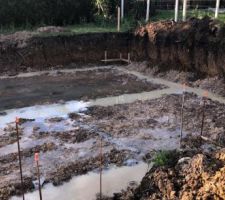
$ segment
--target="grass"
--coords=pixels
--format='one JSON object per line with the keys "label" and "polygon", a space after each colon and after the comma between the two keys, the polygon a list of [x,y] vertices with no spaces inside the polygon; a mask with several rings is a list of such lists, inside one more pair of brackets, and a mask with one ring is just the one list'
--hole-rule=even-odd
{"label": "grass", "polygon": [[172,166],[176,164],[177,162],[178,157],[178,153],[175,151],[158,151],[153,160],[155,166],[159,167],[160,166]]}
{"label": "grass", "polygon": [[[150,21],[154,21],[166,20],[170,20],[174,19],[174,10],[157,10],[156,14],[154,16],[150,17]],[[214,18],[215,13],[211,11],[207,10],[200,10],[194,9],[192,10],[188,10],[187,13],[187,17],[193,17],[200,18],[200,19],[206,16],[208,16],[212,18]],[[219,13],[218,21],[225,22],[225,13]],[[182,19],[182,11],[179,11],[179,19]]]}
{"label": "grass", "polygon": [[[113,32],[117,32],[117,25],[115,24],[109,23],[102,25],[91,23],[85,23],[83,24],[71,25],[63,27],[67,30],[65,32],[55,33],[40,33],[40,36],[48,36],[53,35],[51,36],[58,35],[72,35],[76,34],[93,33]],[[39,27],[17,27],[12,26],[8,27],[1,27],[0,30],[0,34],[10,34],[14,33],[18,31],[34,31]],[[121,30],[119,31],[124,32],[128,31],[132,28],[132,23],[125,19],[123,23],[121,23]]]}

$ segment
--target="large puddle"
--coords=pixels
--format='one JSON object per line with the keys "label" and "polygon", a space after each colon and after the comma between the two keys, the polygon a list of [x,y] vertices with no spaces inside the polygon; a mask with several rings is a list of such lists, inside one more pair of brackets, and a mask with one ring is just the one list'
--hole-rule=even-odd
{"label": "large puddle", "polygon": [[[100,188],[99,183],[100,178],[99,173],[95,172],[91,172],[86,175],[74,177],[72,180],[58,187],[55,187],[51,184],[45,185],[42,191],[43,193],[43,200],[64,200],[62,199],[69,200],[96,200],[96,194],[99,193]],[[127,166],[118,168],[119,167],[115,167],[110,169],[103,172],[103,188],[102,186],[103,195],[113,196],[113,193],[119,193],[122,189],[126,189],[130,182],[132,181],[139,183],[148,170],[148,165],[144,163],[140,163],[140,164],[130,167]],[[34,191],[36,192],[29,193],[25,195],[26,200],[40,200],[38,191]],[[10,200],[20,200],[22,197],[14,197]]]}

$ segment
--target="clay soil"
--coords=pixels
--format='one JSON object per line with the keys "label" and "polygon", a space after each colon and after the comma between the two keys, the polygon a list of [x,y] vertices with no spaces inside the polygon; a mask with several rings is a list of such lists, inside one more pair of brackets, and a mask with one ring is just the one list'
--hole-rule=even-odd
{"label": "clay soil", "polygon": [[[145,101],[137,101],[133,103],[106,107],[98,106],[91,107],[86,111],[80,114],[71,113],[67,116],[70,118],[58,118],[46,119],[45,123],[51,128],[60,126],[70,127],[69,130],[64,130],[41,131],[41,125],[30,120],[28,121],[24,120],[20,125],[21,138],[25,138],[24,142],[31,139],[34,143],[29,146],[23,147],[25,143],[21,142],[23,158],[24,173],[26,186],[24,190],[29,191],[34,189],[32,181],[36,180],[36,171],[34,167],[33,156],[34,152],[39,151],[42,158],[41,171],[46,183],[50,182],[57,186],[68,180],[75,175],[84,174],[99,167],[99,152],[100,138],[103,138],[103,142],[104,166],[112,164],[119,166],[126,165],[127,160],[147,161],[152,159],[152,152],[162,149],[176,149],[179,145],[181,95],[177,94],[171,94],[157,99]],[[0,189],[1,199],[8,199],[8,197],[17,194],[21,194],[21,186],[19,182],[19,171],[16,153],[10,152],[10,145],[15,145],[15,131],[12,123],[7,125],[2,136],[7,143],[1,143],[0,170],[1,180]],[[205,142],[201,143],[198,137],[201,125],[201,99],[195,95],[186,93],[186,99],[184,117],[184,134],[185,138],[182,143],[184,148],[197,152],[213,151],[216,147],[214,144]],[[225,145],[224,128],[225,106],[219,103],[207,99],[206,113],[206,117],[204,129],[204,135],[220,145]],[[27,133],[27,126],[32,132]]]}
{"label": "clay soil", "polygon": [[144,80],[138,80],[135,76],[123,74],[115,70],[99,69],[97,70],[92,70],[79,72],[65,73],[58,71],[54,73],[24,78],[0,79],[0,93],[1,97],[0,104],[0,110],[23,107],[39,104],[53,103],[72,100],[82,100],[86,101],[102,97],[115,96],[123,94],[138,93],[144,91],[150,91],[164,87],[162,86],[150,83]]}

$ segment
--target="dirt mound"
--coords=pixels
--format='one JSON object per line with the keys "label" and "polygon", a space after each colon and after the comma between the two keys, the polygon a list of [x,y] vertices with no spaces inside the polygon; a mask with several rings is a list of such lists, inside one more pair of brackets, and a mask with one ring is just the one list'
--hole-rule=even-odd
{"label": "dirt mound", "polygon": [[44,26],[46,27],[41,27],[36,30],[37,32],[46,33],[56,33],[70,31],[65,28],[57,26]]}
{"label": "dirt mound", "polygon": [[[215,153],[205,154],[197,154],[193,156],[190,159],[186,157],[181,159],[182,153],[179,157],[179,161],[172,166],[153,167],[145,176],[142,180],[140,185],[134,190],[129,190],[120,195],[119,199],[136,199],[147,200],[166,199],[170,200],[180,199],[184,200],[195,199],[225,199],[225,149],[221,149]],[[183,157],[186,156],[184,152]]]}

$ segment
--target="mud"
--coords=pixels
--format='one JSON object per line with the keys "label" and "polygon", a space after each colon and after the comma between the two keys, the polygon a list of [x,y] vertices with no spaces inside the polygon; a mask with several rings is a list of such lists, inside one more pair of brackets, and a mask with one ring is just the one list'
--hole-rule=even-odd
{"label": "mud", "polygon": [[153,167],[145,176],[142,180],[140,185],[134,188],[130,188],[122,193],[118,194],[113,198],[105,198],[108,199],[119,199],[128,200],[138,199],[145,200],[166,199],[170,200],[179,199],[224,199],[225,195],[225,191],[224,184],[225,186],[224,172],[225,168],[224,167],[224,149],[206,154],[204,153],[193,154],[184,162],[180,161],[186,157],[185,153],[180,152],[176,158],[180,160],[176,162],[171,166]]}
{"label": "mud", "polygon": [[191,87],[200,88],[209,91],[222,97],[225,97],[225,81],[222,75],[222,74],[213,77],[205,76],[198,76],[195,71],[179,71],[175,69],[168,69],[167,71],[161,70],[158,66],[152,67],[151,68],[147,62],[137,62],[129,65],[125,67],[126,69],[140,72],[151,77],[164,79],[170,81],[182,84],[186,83],[185,84]]}
{"label": "mud", "polygon": [[[70,113],[67,118],[49,118],[44,121],[53,129],[50,131],[43,131],[39,122],[33,121],[26,121],[20,124],[20,128],[22,135],[21,145],[22,149],[24,173],[26,180],[32,180],[36,180],[36,171],[34,166],[33,157],[34,152],[39,151],[41,159],[41,173],[45,183],[52,183],[55,185],[59,185],[69,180],[74,176],[86,173],[99,168],[100,138],[103,138],[103,153],[104,167],[106,168],[111,165],[122,166],[127,165],[133,160],[137,162],[144,160],[147,162],[152,159],[152,152],[159,150],[171,150],[179,147],[180,120],[181,94],[172,94],[156,99],[106,107],[98,106],[91,107],[81,113]],[[217,147],[210,143],[205,149],[206,142],[201,143],[200,141],[194,142],[189,140],[200,134],[201,120],[201,103],[202,99],[193,94],[185,93],[184,123],[184,134],[185,138],[182,144],[183,148],[190,149],[194,152],[213,150]],[[0,156],[0,160],[1,164],[0,169],[1,176],[0,193],[2,199],[8,199],[8,197],[17,194],[21,194],[21,187],[17,178],[19,175],[16,148],[11,150],[10,145],[6,144],[0,149],[5,154]],[[225,110],[223,104],[207,99],[206,114],[204,130],[203,134],[215,142],[221,145],[225,145],[224,125]],[[70,130],[64,131],[58,127],[59,125],[68,124]],[[25,190],[32,191],[34,187],[32,182],[30,181]],[[28,147],[24,148],[28,140],[33,141]],[[10,130],[12,125],[8,124],[6,130]]]}
{"label": "mud", "polygon": [[38,76],[23,78],[1,79],[0,82],[0,93],[1,97],[0,104],[0,109],[2,110],[25,107],[37,104],[52,103],[73,100],[82,100],[87,101],[91,99],[95,99],[100,97],[115,96],[122,94],[136,93],[144,91],[150,91],[161,88],[165,88],[164,86],[151,83],[145,80],[140,80],[136,77],[132,75],[127,75],[120,72],[115,69],[99,69],[97,70],[82,71],[70,73],[65,73],[58,71],[54,74],[47,74]]}

